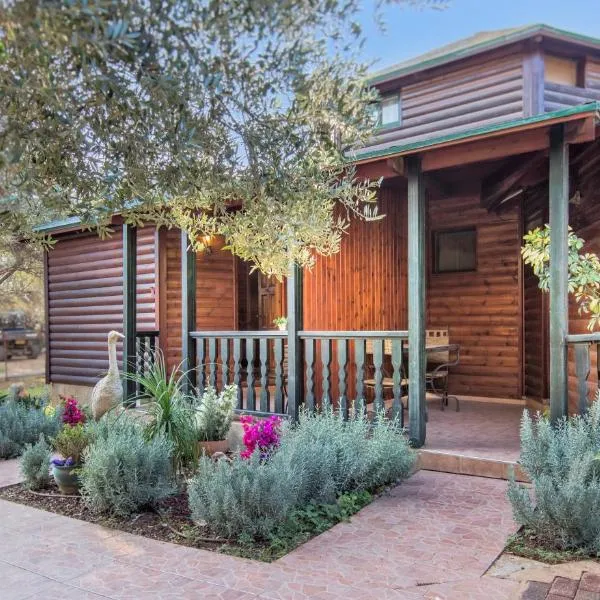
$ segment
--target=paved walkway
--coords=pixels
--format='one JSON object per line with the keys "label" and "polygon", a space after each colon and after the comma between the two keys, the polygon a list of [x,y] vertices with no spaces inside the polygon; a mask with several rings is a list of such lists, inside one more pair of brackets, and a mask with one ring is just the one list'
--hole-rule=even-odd
{"label": "paved walkway", "polygon": [[[421,471],[387,496],[377,500],[349,522],[337,526],[270,565],[151,540],[0,500],[0,598],[6,600],[42,599],[47,600],[137,599],[268,600],[398,599],[407,600],[505,600],[518,598],[519,583],[483,574],[501,551],[507,536],[515,530],[505,495],[506,481]],[[14,461],[0,462],[0,486],[18,479]]]}

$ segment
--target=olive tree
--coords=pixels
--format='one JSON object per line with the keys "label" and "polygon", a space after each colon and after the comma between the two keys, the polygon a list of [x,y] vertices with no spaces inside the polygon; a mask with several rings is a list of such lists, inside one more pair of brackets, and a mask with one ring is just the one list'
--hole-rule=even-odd
{"label": "olive tree", "polygon": [[[356,20],[360,10],[359,0],[49,0],[0,0],[0,197],[7,209],[3,214],[5,225],[31,236],[37,212],[74,216],[106,235],[109,216],[119,212],[132,224],[148,220],[186,230],[196,245],[204,234],[223,234],[231,250],[269,274],[283,275],[292,261],[309,266],[316,255],[336,253],[351,216],[372,216],[378,182],[360,181],[346,159],[348,152],[368,139],[374,127],[367,107],[377,96],[366,84],[367,66],[359,57],[363,33]],[[396,4],[441,5],[440,0],[396,0]]]}

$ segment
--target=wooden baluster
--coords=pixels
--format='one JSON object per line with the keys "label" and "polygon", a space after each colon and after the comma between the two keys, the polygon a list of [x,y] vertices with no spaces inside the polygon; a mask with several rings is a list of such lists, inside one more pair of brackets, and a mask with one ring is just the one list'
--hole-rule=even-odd
{"label": "wooden baluster", "polygon": [[268,378],[268,363],[269,359],[268,354],[268,338],[260,338],[259,343],[260,373],[261,373],[260,382],[261,387],[260,400],[260,408],[261,412],[269,412],[269,401]]}
{"label": "wooden baluster", "polygon": [[197,382],[198,394],[201,395],[204,393],[205,385],[205,338],[197,338],[196,343],[196,356]]}
{"label": "wooden baluster", "polygon": [[226,386],[230,383],[229,360],[229,340],[226,338],[221,338],[220,343],[220,356],[222,368],[222,387]]}
{"label": "wooden baluster", "polygon": [[216,389],[217,387],[217,339],[211,336],[208,340],[208,352],[209,374],[209,385]]}
{"label": "wooden baluster", "polygon": [[238,410],[243,408],[243,397],[241,385],[241,367],[240,363],[241,359],[241,338],[233,338],[233,382],[237,387],[237,391],[238,399],[237,406]]}
{"label": "wooden baluster", "polygon": [[366,411],[366,400],[364,390],[364,375],[365,353],[365,339],[356,339],[355,342],[355,353],[354,351],[356,370],[356,387],[355,410],[357,413],[359,410]]}
{"label": "wooden baluster", "polygon": [[337,342],[338,377],[339,397],[339,408],[344,419],[348,419],[348,400],[346,391],[347,387],[346,382],[347,374],[346,370],[348,357],[348,339],[338,339]]}
{"label": "wooden baluster", "polygon": [[256,411],[255,396],[255,391],[254,386],[255,382],[254,373],[254,338],[246,338],[246,348],[247,370],[247,390],[246,409],[250,411]]}
{"label": "wooden baluster", "polygon": [[590,360],[589,343],[577,343],[575,346],[575,361],[577,381],[578,397],[578,409],[580,414],[585,414],[588,409],[588,396],[587,382],[590,371]]}
{"label": "wooden baluster", "polygon": [[[136,375],[141,375],[144,373],[143,356],[143,350],[142,342],[146,338],[136,337]],[[135,394],[139,397],[141,391],[140,383],[137,380],[135,383]],[[139,399],[138,397],[136,403],[139,403]]]}
{"label": "wooden baluster", "polygon": [[314,354],[315,344],[314,339],[310,338],[304,339],[304,353],[306,364],[306,394],[305,401],[307,410],[313,412],[315,408],[314,381]]}
{"label": "wooden baluster", "polygon": [[404,426],[404,417],[402,403],[401,399],[402,389],[402,340],[397,338],[392,340],[392,355],[393,377],[393,393],[392,418],[399,417],[401,426]]}
{"label": "wooden baluster", "polygon": [[384,408],[383,387],[383,373],[382,369],[383,361],[383,340],[373,340],[373,360],[375,372],[374,376],[375,382],[375,410],[378,412]]}
{"label": "wooden baluster", "polygon": [[330,373],[331,351],[331,339],[320,339],[321,347],[322,377],[322,405],[324,409],[331,404],[331,388]]}
{"label": "wooden baluster", "polygon": [[283,368],[282,364],[284,351],[283,348],[283,338],[276,338],[274,341],[275,376],[275,412],[282,414],[284,409],[283,402]]}

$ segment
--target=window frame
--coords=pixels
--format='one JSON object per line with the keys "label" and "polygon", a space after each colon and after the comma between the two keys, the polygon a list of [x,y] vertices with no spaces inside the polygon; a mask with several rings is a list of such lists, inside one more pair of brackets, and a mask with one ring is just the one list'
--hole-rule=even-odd
{"label": "window frame", "polygon": [[[466,226],[457,228],[445,229],[441,229],[433,230],[431,239],[432,247],[431,273],[434,275],[447,275],[465,273],[475,273],[478,269],[478,231],[476,226]],[[461,269],[439,270],[439,243],[440,237],[446,234],[457,234],[455,233],[473,234],[473,268]]]}
{"label": "window frame", "polygon": [[[402,105],[401,92],[399,91],[393,93],[382,95],[379,100],[375,104],[376,116],[377,120],[375,126],[376,131],[380,131],[397,128],[402,126]],[[383,109],[383,102],[387,101],[393,99],[395,99],[398,109],[398,120],[384,124],[382,123]]]}

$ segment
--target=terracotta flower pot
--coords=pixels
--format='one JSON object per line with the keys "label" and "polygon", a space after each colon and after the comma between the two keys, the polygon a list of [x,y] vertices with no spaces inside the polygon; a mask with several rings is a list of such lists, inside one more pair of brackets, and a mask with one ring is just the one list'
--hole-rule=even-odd
{"label": "terracotta flower pot", "polygon": [[79,467],[79,465],[64,466],[52,465],[52,473],[61,493],[70,495],[78,493],[80,486],[80,481],[78,475],[73,471]]}
{"label": "terracotta flower pot", "polygon": [[211,456],[218,452],[226,453],[229,449],[228,440],[220,440],[218,441],[199,441],[198,443],[199,455],[206,454],[207,456]]}

